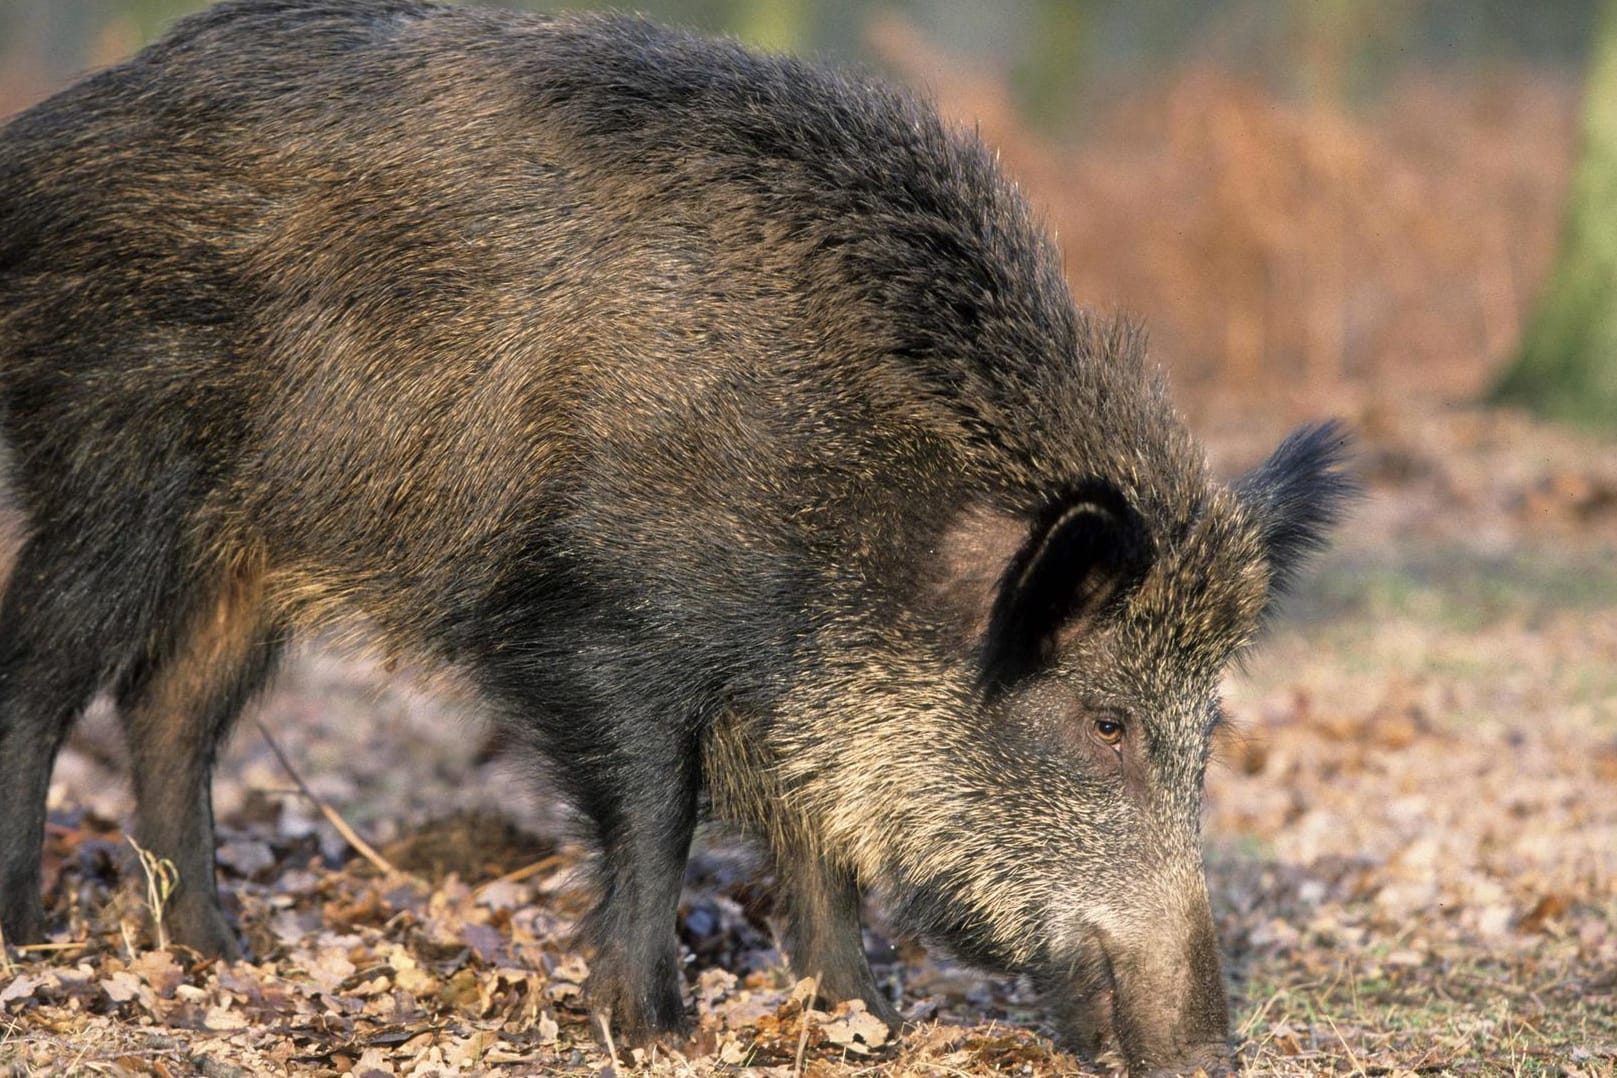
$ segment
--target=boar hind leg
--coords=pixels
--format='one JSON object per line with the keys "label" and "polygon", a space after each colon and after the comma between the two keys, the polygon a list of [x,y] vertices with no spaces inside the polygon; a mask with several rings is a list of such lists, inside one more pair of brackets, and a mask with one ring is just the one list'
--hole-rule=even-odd
{"label": "boar hind leg", "polygon": [[42,936],[41,863],[48,784],[54,760],[70,728],[97,689],[107,659],[98,645],[104,633],[95,631],[102,612],[79,607],[101,597],[87,582],[70,580],[66,564],[56,560],[64,546],[36,536],[21,549],[0,606],[0,928],[12,944],[35,942]]}
{"label": "boar hind leg", "polygon": [[818,983],[817,994],[824,1003],[833,1004],[844,1000],[863,999],[869,1012],[897,1028],[898,1013],[877,985],[863,948],[860,915],[860,893],[853,875],[808,852],[780,858],[779,868],[786,903],[792,971],[799,977],[814,977]]}
{"label": "boar hind leg", "polygon": [[215,846],[210,784],[216,749],[247,701],[266,680],[281,649],[282,636],[266,624],[256,574],[236,573],[214,586],[192,593],[210,596],[177,621],[175,629],[145,656],[118,690],[118,703],[129,747],[136,800],[136,838],[146,850],[173,863],[178,885],[163,909],[163,926],[172,942],[209,956],[236,957],[241,951],[219,904],[215,880]]}
{"label": "boar hind leg", "polygon": [[669,743],[667,755],[653,758],[644,740],[633,749],[633,759],[618,759],[615,780],[583,805],[596,824],[602,848],[600,899],[585,926],[585,936],[596,950],[587,992],[592,1011],[631,1047],[687,1037],[689,1024],[682,998],[676,920],[689,849],[696,823],[699,779],[694,750]]}

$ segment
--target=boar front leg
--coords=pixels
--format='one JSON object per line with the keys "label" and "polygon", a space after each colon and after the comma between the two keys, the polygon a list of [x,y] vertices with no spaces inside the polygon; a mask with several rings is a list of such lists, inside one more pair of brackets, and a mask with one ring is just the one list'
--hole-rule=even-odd
{"label": "boar front leg", "polygon": [[869,1011],[896,1029],[900,1016],[875,981],[863,948],[860,914],[860,893],[853,873],[807,851],[795,851],[780,857],[778,866],[786,903],[791,964],[796,976],[817,978],[819,999],[826,1004],[855,999],[863,1000]]}
{"label": "boar front leg", "polygon": [[654,755],[646,739],[619,754],[613,765],[614,779],[585,793],[584,807],[596,826],[601,849],[599,899],[583,929],[596,954],[585,992],[598,1023],[609,1023],[617,1037],[630,1048],[686,1040],[691,1029],[682,998],[676,919],[686,864],[697,820],[700,777],[694,748],[668,743],[666,754]]}

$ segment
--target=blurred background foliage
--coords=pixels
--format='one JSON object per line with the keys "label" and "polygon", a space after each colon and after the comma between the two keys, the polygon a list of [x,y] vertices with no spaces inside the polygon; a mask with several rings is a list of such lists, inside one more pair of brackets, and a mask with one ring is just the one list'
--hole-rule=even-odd
{"label": "blurred background foliage", "polygon": [[[1585,236],[1617,235],[1617,225],[1567,206],[1574,161],[1590,133],[1578,118],[1603,0],[975,0],[812,3],[807,0],[647,0],[603,5],[586,1],[565,7],[633,7],[663,21],[733,34],[759,45],[865,64],[923,88],[996,147],[1060,237],[1075,293],[1085,305],[1134,311],[1151,324],[1156,353],[1192,404],[1223,392],[1269,394],[1280,412],[1334,406],[1373,426],[1378,407],[1411,399],[1476,400],[1502,385],[1509,400],[1597,426],[1617,422],[1617,280],[1591,286],[1591,273],[1555,269],[1558,248],[1587,263]],[[18,109],[85,72],[128,55],[200,0],[0,0],[0,116]],[[1613,324],[1594,333],[1554,320],[1554,341],[1523,349],[1552,293],[1579,290],[1571,307]],[[1617,191],[1601,166],[1577,188]],[[1568,341],[1587,341],[1595,356],[1568,359]],[[502,0],[506,5],[548,9],[565,5]],[[1589,386],[1610,388],[1609,407]]]}
{"label": "blurred background foliage", "polygon": [[[1578,64],[1587,50],[1595,0],[1312,0],[995,0],[892,0],[815,3],[808,0],[640,0],[634,3],[491,0],[501,6],[538,10],[632,9],[666,22],[736,35],[762,47],[879,61],[867,45],[871,21],[902,17],[939,45],[1005,75],[1018,103],[1036,120],[1057,124],[1086,98],[1183,63],[1189,57],[1221,62],[1261,76],[1281,91],[1352,99],[1372,96],[1400,71],[1413,67],[1472,68],[1503,62]],[[131,52],[178,17],[206,6],[205,0],[0,0],[0,60],[55,83]]]}

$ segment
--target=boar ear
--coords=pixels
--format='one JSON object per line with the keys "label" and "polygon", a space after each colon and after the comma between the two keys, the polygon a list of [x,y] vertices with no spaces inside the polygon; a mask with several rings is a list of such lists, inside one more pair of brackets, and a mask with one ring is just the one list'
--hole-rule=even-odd
{"label": "boar ear", "polygon": [[1081,627],[1122,599],[1143,577],[1151,561],[1151,539],[1140,516],[1112,484],[1092,479],[1043,508],[999,576],[982,637],[982,682],[990,687],[1010,683],[1040,668]]}
{"label": "boar ear", "polygon": [[1343,424],[1334,421],[1298,429],[1287,437],[1265,463],[1239,481],[1234,489],[1256,517],[1269,562],[1271,577],[1269,610],[1288,589],[1308,556],[1326,546],[1328,532],[1337,524],[1345,508],[1359,493],[1358,484],[1346,469],[1351,438]]}

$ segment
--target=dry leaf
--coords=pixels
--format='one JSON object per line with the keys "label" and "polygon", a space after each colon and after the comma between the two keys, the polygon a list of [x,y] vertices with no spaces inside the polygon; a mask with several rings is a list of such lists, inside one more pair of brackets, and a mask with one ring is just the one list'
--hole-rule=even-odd
{"label": "dry leaf", "polygon": [[161,997],[166,998],[171,996],[184,979],[184,972],[169,951],[151,950],[140,953],[129,966],[130,970],[137,975]]}
{"label": "dry leaf", "polygon": [[1524,933],[1536,933],[1545,931],[1548,923],[1567,914],[1570,904],[1564,895],[1553,893],[1544,895],[1518,923],[1518,930]]}
{"label": "dry leaf", "polygon": [[43,976],[33,976],[26,974],[18,974],[9,983],[0,988],[0,1007],[17,1000],[23,1000],[29,998],[38,988],[47,983],[47,978]]}
{"label": "dry leaf", "polygon": [[833,1017],[820,1023],[819,1027],[826,1040],[854,1052],[863,1054],[886,1043],[891,1038],[891,1032],[885,1021],[869,1013],[863,1000],[852,1000],[839,1004]]}

